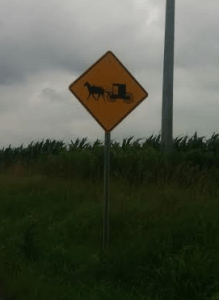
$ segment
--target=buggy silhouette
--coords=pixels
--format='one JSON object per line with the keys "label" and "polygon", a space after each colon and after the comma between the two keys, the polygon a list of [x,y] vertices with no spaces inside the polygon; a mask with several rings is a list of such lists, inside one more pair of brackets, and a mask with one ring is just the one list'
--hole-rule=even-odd
{"label": "buggy silhouette", "polygon": [[129,103],[133,102],[134,99],[132,94],[126,92],[126,84],[122,84],[114,83],[112,86],[112,91],[105,91],[107,94],[107,100],[110,102],[114,102],[118,99],[121,99],[125,101],[123,102]]}

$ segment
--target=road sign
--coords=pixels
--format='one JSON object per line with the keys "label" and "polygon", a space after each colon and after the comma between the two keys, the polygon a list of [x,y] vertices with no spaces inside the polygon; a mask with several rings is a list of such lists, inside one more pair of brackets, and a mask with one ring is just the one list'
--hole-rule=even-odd
{"label": "road sign", "polygon": [[149,95],[144,89],[112,52],[108,51],[95,63],[76,80],[68,87],[73,94],[81,103],[96,120],[99,124],[106,132],[110,132]]}

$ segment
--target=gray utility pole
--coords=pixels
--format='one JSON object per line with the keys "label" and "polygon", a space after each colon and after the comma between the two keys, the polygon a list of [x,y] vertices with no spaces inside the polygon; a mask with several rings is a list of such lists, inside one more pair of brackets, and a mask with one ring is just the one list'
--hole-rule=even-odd
{"label": "gray utility pole", "polygon": [[162,118],[161,141],[161,147],[163,151],[167,154],[171,154],[173,149],[172,139],[173,125],[173,92],[174,58],[174,34],[175,4],[175,0],[166,0],[166,10],[165,33],[164,57],[163,78],[163,88],[162,111]]}

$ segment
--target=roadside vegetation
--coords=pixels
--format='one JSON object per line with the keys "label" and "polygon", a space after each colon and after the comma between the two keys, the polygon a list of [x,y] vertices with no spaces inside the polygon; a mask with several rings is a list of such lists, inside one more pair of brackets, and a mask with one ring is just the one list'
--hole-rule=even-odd
{"label": "roadside vegetation", "polygon": [[160,151],[160,135],[134,141],[132,136],[120,144],[112,140],[110,152],[110,246],[108,250],[102,251],[102,223],[104,191],[103,187],[104,145],[99,139],[92,145],[88,143],[86,138],[78,139],[67,146],[62,141],[48,140],[29,145],[28,147],[8,148],[0,150],[0,292],[6,299],[27,300],[61,299],[90,300],[115,299],[140,300],[219,300],[219,134],[214,133],[210,139],[206,140],[195,133],[193,137],[179,137],[174,139],[174,151],[170,158]]}

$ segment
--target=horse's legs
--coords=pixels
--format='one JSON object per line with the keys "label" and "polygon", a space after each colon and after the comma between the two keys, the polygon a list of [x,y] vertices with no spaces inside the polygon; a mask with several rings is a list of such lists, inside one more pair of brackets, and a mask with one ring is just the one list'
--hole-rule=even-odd
{"label": "horse's legs", "polygon": [[100,95],[103,97],[103,98],[105,102],[105,98],[104,93]]}
{"label": "horse's legs", "polygon": [[100,95],[98,94],[96,99],[95,94],[93,94],[93,98],[96,100],[100,99],[99,98],[98,96]]}

